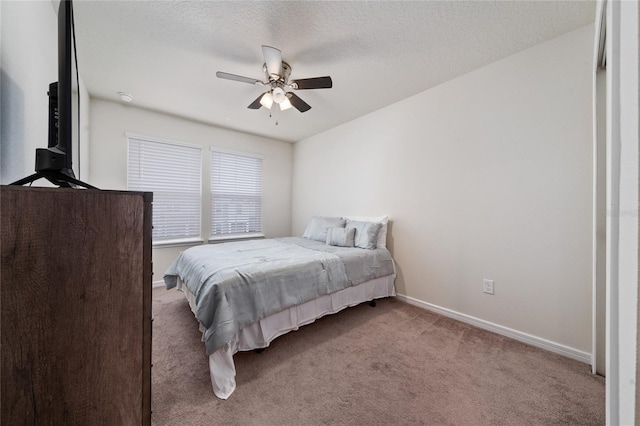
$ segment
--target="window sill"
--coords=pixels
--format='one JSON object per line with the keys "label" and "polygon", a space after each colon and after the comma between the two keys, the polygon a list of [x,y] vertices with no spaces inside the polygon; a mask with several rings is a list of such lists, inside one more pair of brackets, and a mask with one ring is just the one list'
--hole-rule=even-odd
{"label": "window sill", "polygon": [[227,242],[239,241],[257,239],[262,239],[266,236],[262,233],[248,233],[246,234],[228,234],[210,237],[208,241],[211,245],[212,244]]}
{"label": "window sill", "polygon": [[182,239],[168,240],[153,242],[152,247],[155,248],[164,248],[184,246],[189,246],[202,244],[205,242],[200,238],[193,238],[189,239]]}

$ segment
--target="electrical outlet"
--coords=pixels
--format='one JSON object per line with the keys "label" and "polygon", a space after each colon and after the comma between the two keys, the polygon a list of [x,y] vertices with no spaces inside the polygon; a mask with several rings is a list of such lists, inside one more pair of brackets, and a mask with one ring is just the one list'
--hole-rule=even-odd
{"label": "electrical outlet", "polygon": [[494,281],[492,280],[487,279],[483,279],[483,292],[489,294],[493,295],[494,293]]}

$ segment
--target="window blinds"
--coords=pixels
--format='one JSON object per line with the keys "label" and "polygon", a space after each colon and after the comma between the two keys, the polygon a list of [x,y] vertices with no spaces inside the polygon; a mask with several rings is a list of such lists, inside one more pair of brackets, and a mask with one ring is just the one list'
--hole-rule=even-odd
{"label": "window blinds", "polygon": [[262,192],[262,159],[250,156],[212,150],[211,155],[211,235],[240,234],[261,232]]}
{"label": "window blinds", "polygon": [[200,239],[201,207],[201,148],[129,137],[128,174],[127,184],[129,190],[142,191],[150,191],[154,193],[153,206],[153,242],[188,239],[196,237]]}

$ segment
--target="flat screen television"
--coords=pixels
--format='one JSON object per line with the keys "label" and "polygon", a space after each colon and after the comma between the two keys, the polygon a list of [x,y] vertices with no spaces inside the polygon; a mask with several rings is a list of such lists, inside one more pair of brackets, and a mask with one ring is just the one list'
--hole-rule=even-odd
{"label": "flat screen television", "polygon": [[73,142],[79,140],[79,109],[77,104],[79,97],[78,90],[74,90],[78,83],[76,62],[73,5],[72,0],[60,0],[58,12],[58,81],[51,84],[49,88],[49,137],[47,148],[36,148],[35,174],[12,183],[12,185],[25,185],[41,178],[45,178],[59,187],[75,187],[96,188],[75,178],[73,170]]}

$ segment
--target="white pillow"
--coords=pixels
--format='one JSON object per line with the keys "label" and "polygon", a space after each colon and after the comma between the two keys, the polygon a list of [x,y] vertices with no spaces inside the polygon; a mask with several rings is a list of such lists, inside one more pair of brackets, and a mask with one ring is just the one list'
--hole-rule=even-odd
{"label": "white pillow", "polygon": [[326,243],[327,237],[327,229],[331,227],[340,227],[344,228],[346,222],[345,219],[338,217],[313,217],[307,226],[302,237]]}
{"label": "white pillow", "polygon": [[382,223],[382,226],[378,233],[378,237],[377,241],[376,248],[386,248],[386,247],[388,216],[387,215],[383,216],[375,217],[353,216],[345,216],[344,219],[354,221],[373,222],[377,222]]}

